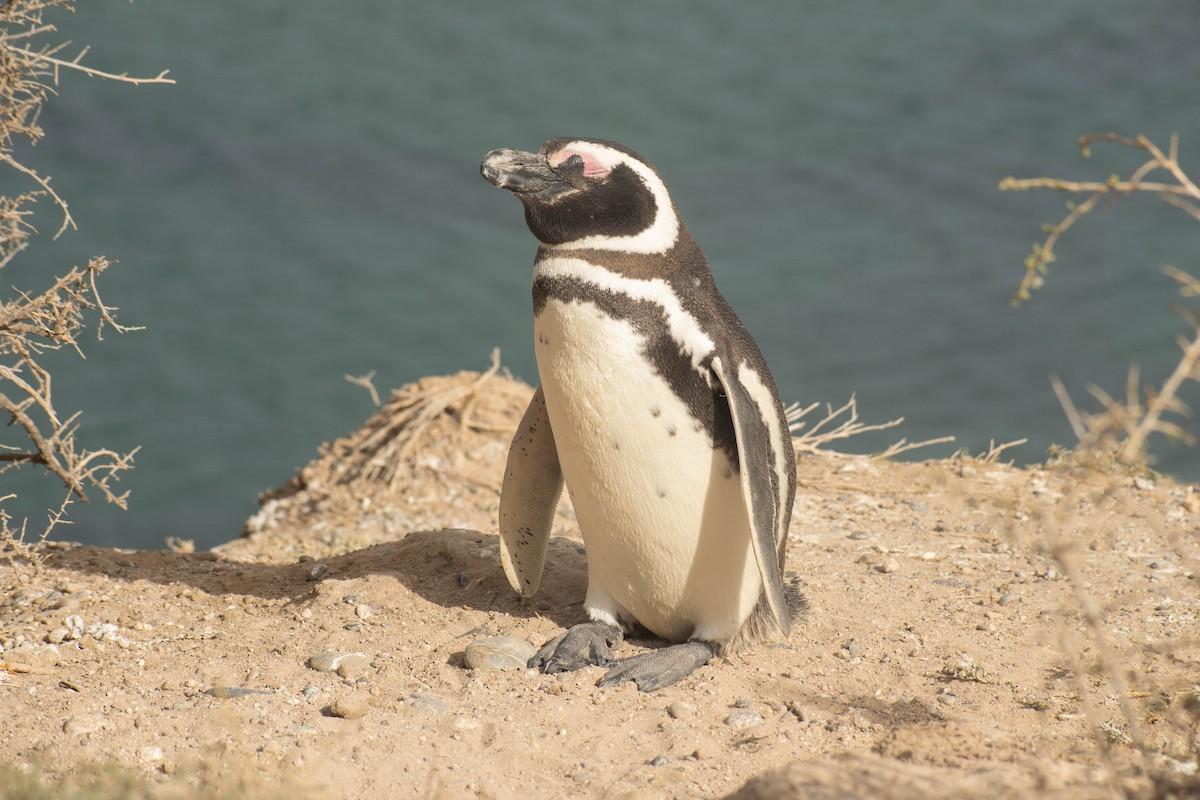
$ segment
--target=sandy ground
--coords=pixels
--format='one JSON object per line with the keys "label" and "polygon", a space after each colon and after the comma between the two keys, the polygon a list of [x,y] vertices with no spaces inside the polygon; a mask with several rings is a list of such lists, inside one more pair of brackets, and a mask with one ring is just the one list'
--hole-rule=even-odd
{"label": "sandy ground", "polygon": [[[480,637],[508,634],[539,645],[582,617],[586,556],[568,505],[560,509],[541,590],[528,602],[513,594],[500,570],[495,525],[499,481],[509,439],[530,389],[501,377],[464,374],[409,386],[358,432],[326,446],[294,480],[267,496],[243,536],[211,552],[128,551],[58,544],[42,568],[1,568],[0,760],[56,774],[84,761],[117,761],[164,785],[195,780],[206,770],[239,772],[262,790],[284,783],[291,794],[327,797],[645,798],[742,797],[1018,797],[1197,796],[1197,724],[1200,717],[1200,492],[1153,475],[1059,465],[1023,470],[972,458],[901,464],[833,454],[801,454],[787,569],[799,575],[812,610],[786,643],[715,661],[675,686],[647,695],[630,685],[599,691],[600,668],[552,677],[523,670],[487,672],[463,668],[463,648]],[[333,673],[313,669],[309,659],[322,652],[357,653]],[[634,639],[617,653],[629,656],[660,643]]]}

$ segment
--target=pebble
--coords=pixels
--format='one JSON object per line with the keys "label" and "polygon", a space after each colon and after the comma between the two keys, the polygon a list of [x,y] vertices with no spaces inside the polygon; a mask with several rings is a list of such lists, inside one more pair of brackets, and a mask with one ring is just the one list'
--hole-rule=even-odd
{"label": "pebble", "polygon": [[306,701],[311,702],[320,694],[320,688],[311,684],[304,687],[302,691],[302,695]]}
{"label": "pebble", "polygon": [[876,570],[885,574],[896,573],[900,568],[900,564],[898,560],[894,558],[889,558],[882,564],[876,566]]}
{"label": "pebble", "polygon": [[369,658],[366,654],[359,652],[351,652],[323,651],[312,656],[308,662],[309,667],[320,672],[336,672],[343,664],[360,665],[364,668],[369,664]]}
{"label": "pebble", "polygon": [[330,707],[329,712],[332,716],[347,719],[355,719],[364,716],[369,708],[369,700],[367,696],[355,693],[342,696],[335,701]]}
{"label": "pebble", "polygon": [[798,701],[793,700],[786,703],[788,710],[801,722],[807,722],[811,720],[811,713]]}
{"label": "pebble", "polygon": [[998,605],[1005,606],[1012,602],[1021,598],[1021,595],[1012,593],[1007,593],[998,597],[997,603]]}
{"label": "pebble", "polygon": [[53,644],[60,644],[70,637],[71,632],[68,628],[60,627],[51,631],[46,637],[46,641]]}
{"label": "pebble", "polygon": [[755,726],[761,723],[763,719],[760,715],[752,711],[746,710],[741,710],[733,713],[727,716],[724,721],[725,725],[735,729],[747,729]]}
{"label": "pebble", "polygon": [[695,707],[688,703],[681,701],[674,701],[667,708],[668,715],[673,719],[684,719],[693,715],[695,711]]}
{"label": "pebble", "polygon": [[366,619],[372,616],[373,610],[370,605],[364,604],[359,604],[355,610],[355,615],[361,619]]}
{"label": "pebble", "polygon": [[648,762],[651,766],[657,767],[664,766],[670,762],[670,758],[668,756],[660,754]]}
{"label": "pebble", "polygon": [[341,678],[352,681],[359,680],[366,681],[366,674],[370,665],[366,658],[360,658],[356,657],[343,659],[336,669],[336,674]]}
{"label": "pebble", "polygon": [[247,687],[215,686],[204,690],[203,694],[220,699],[231,699],[254,695],[270,695],[274,693],[270,690]]}
{"label": "pebble", "polygon": [[447,707],[444,701],[438,698],[430,696],[413,695],[409,701],[409,705],[413,708],[439,716],[447,714]]}
{"label": "pebble", "polygon": [[147,746],[139,749],[137,753],[138,759],[143,762],[153,762],[162,761],[164,754],[162,748],[157,746]]}
{"label": "pebble", "polygon": [[102,715],[96,714],[70,718],[63,725],[63,731],[69,735],[83,735],[97,732],[103,729],[106,724],[106,718]]}
{"label": "pebble", "polygon": [[751,700],[744,698],[739,698],[733,703],[733,707],[739,709],[747,709],[751,707]]}
{"label": "pebble", "polygon": [[306,581],[319,581],[328,573],[329,569],[327,565],[323,563],[317,563],[307,569]]}
{"label": "pebble", "polygon": [[80,639],[84,634],[85,624],[83,618],[79,615],[69,615],[64,620],[65,627],[69,629],[69,638],[74,639]]}
{"label": "pebble", "polygon": [[536,649],[527,641],[514,637],[503,636],[479,639],[467,645],[464,654],[464,663],[467,668],[490,671],[504,671],[525,669],[528,662],[536,653]]}

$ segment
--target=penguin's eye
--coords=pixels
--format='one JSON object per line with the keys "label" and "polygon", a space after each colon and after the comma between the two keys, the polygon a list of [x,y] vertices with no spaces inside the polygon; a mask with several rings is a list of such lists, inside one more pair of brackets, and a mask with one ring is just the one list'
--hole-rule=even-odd
{"label": "penguin's eye", "polygon": [[598,179],[607,177],[610,172],[609,168],[601,163],[591,154],[584,152],[568,150],[558,153],[552,160],[552,165],[559,169],[564,169],[571,172],[582,172],[583,176],[587,178]]}

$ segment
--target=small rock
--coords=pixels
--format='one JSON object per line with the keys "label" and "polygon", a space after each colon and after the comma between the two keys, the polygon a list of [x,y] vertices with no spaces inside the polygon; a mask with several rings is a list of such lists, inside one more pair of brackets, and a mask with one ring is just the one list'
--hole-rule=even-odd
{"label": "small rock", "polygon": [[360,658],[357,657],[353,658],[346,658],[341,661],[336,669],[336,674],[341,678],[352,681],[359,680],[365,680],[367,672],[369,668],[369,663],[365,657]]}
{"label": "small rock", "polygon": [[786,706],[791,713],[801,722],[808,722],[811,718],[810,712],[798,701],[787,701]]}
{"label": "small rock", "polygon": [[1005,606],[1017,600],[1021,599],[1021,595],[1012,593],[1007,593],[998,597],[997,603],[998,605]]}
{"label": "small rock", "polygon": [[882,564],[876,566],[876,570],[885,574],[896,573],[900,568],[900,564],[898,560],[894,558],[889,558]]}
{"label": "small rock", "polygon": [[664,766],[670,762],[670,760],[668,756],[660,754],[648,762],[650,766],[659,767]]}
{"label": "small rock", "polygon": [[355,693],[346,695],[339,698],[330,706],[329,712],[331,716],[347,719],[355,719],[364,716],[369,708],[369,700],[367,696]]}
{"label": "small rock", "polygon": [[447,707],[444,701],[438,698],[430,696],[413,695],[409,701],[409,706],[416,709],[439,716],[444,716],[447,712]]}
{"label": "small rock", "polygon": [[1155,487],[1155,483],[1151,480],[1139,476],[1133,479],[1134,486],[1139,490],[1144,491],[1152,491]]}
{"label": "small rock", "polygon": [[232,699],[254,695],[270,695],[274,693],[270,690],[247,687],[214,686],[204,690],[203,694],[220,699]]}
{"label": "small rock", "polygon": [[79,639],[84,635],[85,623],[83,619],[80,615],[69,615],[64,620],[65,627],[69,629],[69,638],[74,639]]}
{"label": "small rock", "polygon": [[760,715],[752,711],[746,710],[741,710],[733,713],[726,717],[724,721],[725,725],[735,729],[747,729],[755,726],[761,723],[763,719]]}
{"label": "small rock", "polygon": [[69,718],[63,725],[63,731],[69,735],[83,735],[97,732],[101,730],[105,727],[107,722],[105,716],[98,714]]}
{"label": "small rock", "polygon": [[372,616],[373,610],[370,605],[364,604],[359,604],[355,609],[355,615],[361,619],[366,619]]}
{"label": "small rock", "polygon": [[310,684],[304,687],[302,691],[302,695],[306,701],[311,702],[319,695],[321,691],[319,687]]}
{"label": "small rock", "polygon": [[514,637],[490,637],[477,640],[467,646],[464,653],[464,664],[467,668],[489,671],[504,671],[525,669],[528,662],[536,653],[536,649],[527,641]]}
{"label": "small rock", "polygon": [[46,637],[46,641],[53,644],[60,644],[70,637],[71,632],[68,628],[60,627],[51,631]]}
{"label": "small rock", "polygon": [[733,703],[733,707],[739,709],[746,709],[750,708],[752,704],[751,701],[745,698],[739,698]]}
{"label": "small rock", "polygon": [[989,622],[983,622],[976,625],[976,630],[990,633],[994,633],[997,629],[995,625]]}
{"label": "small rock", "polygon": [[317,563],[310,567],[309,567],[306,573],[306,581],[319,581],[328,573],[329,569],[327,565],[323,563]]}
{"label": "small rock", "polygon": [[711,746],[705,745],[701,745],[694,750],[691,756],[697,760],[706,760],[712,758],[714,752]]}
{"label": "small rock", "polygon": [[137,752],[137,756],[140,761],[145,762],[154,762],[161,761],[164,755],[162,748],[155,746],[148,746],[140,748]]}
{"label": "small rock", "polygon": [[693,715],[695,711],[695,707],[683,701],[674,701],[668,706],[667,711],[669,716],[674,719],[684,719]]}
{"label": "small rock", "polygon": [[360,664],[365,668],[369,663],[369,659],[366,654],[358,652],[345,653],[333,651],[323,651],[311,657],[308,663],[309,667],[320,672],[335,672],[344,664],[348,662],[352,664]]}

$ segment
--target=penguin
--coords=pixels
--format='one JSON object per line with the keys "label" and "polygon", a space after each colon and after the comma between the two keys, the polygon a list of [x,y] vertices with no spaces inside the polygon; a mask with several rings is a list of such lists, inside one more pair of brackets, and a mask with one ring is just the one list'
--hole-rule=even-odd
{"label": "penguin", "polygon": [[[535,153],[502,148],[488,152],[480,168],[484,178],[522,201],[527,226],[538,242],[532,285],[535,351],[540,381],[512,440],[501,489],[499,523],[501,563],[512,588],[527,598],[538,590],[554,514],[565,482],[586,548],[588,580],[584,608],[589,619],[547,642],[528,664],[548,674],[595,665],[610,668],[597,685],[604,688],[632,680],[645,693],[674,684],[713,658],[789,635],[791,611],[803,601],[782,583],[786,544],[795,490],[795,456],[779,393],[758,346],[716,287],[709,263],[686,227],[659,172],[642,156],[612,140],[552,137]],[[612,652],[626,634],[644,631],[674,644],[616,661]]]}

